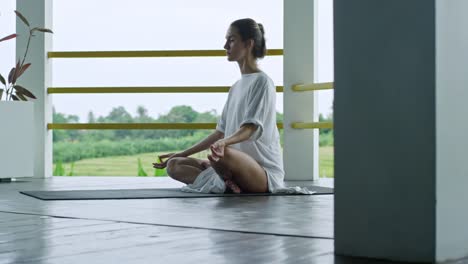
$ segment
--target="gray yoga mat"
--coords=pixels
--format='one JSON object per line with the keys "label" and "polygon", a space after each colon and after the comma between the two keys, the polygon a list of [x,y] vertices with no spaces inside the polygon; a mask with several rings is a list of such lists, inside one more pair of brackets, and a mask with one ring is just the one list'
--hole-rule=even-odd
{"label": "gray yoga mat", "polygon": [[[272,196],[299,195],[297,194],[248,193],[236,194],[209,194],[189,193],[183,192],[178,188],[159,188],[157,189],[136,189],[92,190],[72,190],[50,191],[22,191],[19,193],[43,200],[91,200],[114,199],[147,199],[170,198],[196,198],[219,197],[231,197],[254,196]],[[314,195],[327,194],[333,194],[333,188],[314,186],[307,186],[308,190],[315,191]]]}

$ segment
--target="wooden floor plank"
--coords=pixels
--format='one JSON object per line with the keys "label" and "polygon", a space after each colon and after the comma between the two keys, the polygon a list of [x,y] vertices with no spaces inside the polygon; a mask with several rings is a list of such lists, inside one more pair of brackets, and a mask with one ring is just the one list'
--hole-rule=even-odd
{"label": "wooden floor plank", "polygon": [[[124,183],[128,184],[127,188],[140,188],[144,184],[146,188],[158,187],[162,188],[180,186],[180,184],[170,179],[152,178],[135,178],[133,185],[128,179],[100,177],[101,182],[92,177],[70,177],[70,182],[62,178],[54,178],[39,185],[33,181],[0,185],[0,189],[5,186],[6,191],[18,199],[11,199],[12,204],[6,205],[0,204],[0,211],[8,210],[14,208],[20,212],[26,212],[50,215],[92,219],[111,220],[140,223],[187,227],[194,227],[218,230],[231,230],[243,232],[253,232],[323,238],[333,238],[333,195],[313,196],[293,196],[233,197],[165,199],[115,200],[71,201],[42,201],[34,198],[19,194],[18,190],[38,190],[116,188],[121,188]],[[104,182],[113,180],[121,183],[110,183],[105,186]],[[90,178],[90,186],[84,187],[88,178]],[[316,224],[310,225],[311,221]]]}
{"label": "wooden floor plank", "polygon": [[[111,222],[107,224],[95,225],[95,221],[74,219],[67,221],[67,225],[51,225],[43,221],[44,229],[39,228],[43,233],[29,232],[30,238],[0,243],[0,259],[13,262],[36,263],[44,262],[51,263],[88,263],[92,261],[107,260],[116,259],[117,263],[147,263],[156,259],[168,261],[163,263],[182,262],[189,259],[196,260],[221,260],[216,263],[246,263],[250,261],[268,261],[268,263],[275,259],[284,259],[293,257],[290,252],[301,252],[296,248],[313,249],[307,253],[310,257],[332,251],[332,241],[328,240],[297,238],[272,236],[193,229],[165,227]],[[76,222],[75,227],[69,226],[70,222]],[[32,215],[31,218],[39,218],[40,216]]]}

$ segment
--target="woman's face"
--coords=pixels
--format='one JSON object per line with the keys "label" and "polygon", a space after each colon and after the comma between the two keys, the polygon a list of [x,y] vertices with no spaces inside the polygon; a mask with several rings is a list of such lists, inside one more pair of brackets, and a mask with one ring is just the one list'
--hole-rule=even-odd
{"label": "woman's face", "polygon": [[232,27],[230,27],[227,32],[226,37],[226,42],[224,46],[225,51],[226,49],[227,59],[230,61],[239,61],[245,58],[249,52],[247,43],[243,42],[240,35],[237,33],[237,29]]}

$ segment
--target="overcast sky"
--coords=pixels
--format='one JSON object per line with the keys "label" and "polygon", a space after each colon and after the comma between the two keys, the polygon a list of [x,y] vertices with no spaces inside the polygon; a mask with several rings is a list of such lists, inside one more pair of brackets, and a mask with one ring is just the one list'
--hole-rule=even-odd
{"label": "overcast sky", "polygon": [[[53,51],[122,50],[168,50],[191,49],[222,49],[227,28],[231,22],[239,18],[251,17],[265,26],[268,49],[283,49],[283,0],[238,0],[234,1],[216,0],[173,0],[169,1],[151,0],[54,0]],[[227,86],[231,85],[241,76],[237,64],[228,62],[223,56],[214,58],[162,58],[122,59],[53,59],[53,87],[71,86],[210,86],[214,85]],[[88,112],[93,111],[96,116],[107,115],[113,107],[123,106],[134,115],[138,105],[143,105],[149,110],[149,114],[155,117],[168,111],[175,105],[191,105],[196,111],[208,111],[214,109],[220,113],[228,94],[94,94],[86,95],[72,94],[70,95],[53,95],[54,106],[58,112],[78,115],[81,122],[86,122]],[[319,35],[318,82],[333,81],[332,18],[332,0],[319,0]],[[15,32],[15,0],[0,0],[0,37]],[[260,67],[272,78],[276,85],[283,85],[282,66],[282,57],[275,56],[266,58],[260,62]],[[14,41],[0,43],[0,72],[5,76],[14,63]],[[330,114],[333,95],[332,91],[320,91],[319,96],[319,111],[326,115]],[[278,94],[277,110],[283,112],[282,94]]]}

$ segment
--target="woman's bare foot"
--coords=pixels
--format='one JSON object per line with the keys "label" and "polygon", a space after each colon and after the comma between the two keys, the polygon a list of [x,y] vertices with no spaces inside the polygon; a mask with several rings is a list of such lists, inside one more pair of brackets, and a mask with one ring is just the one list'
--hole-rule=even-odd
{"label": "woman's bare foot", "polygon": [[230,189],[233,193],[238,194],[242,192],[238,185],[230,179],[225,179],[225,181],[226,187]]}
{"label": "woman's bare foot", "polygon": [[201,163],[201,165],[203,169],[204,170],[212,166],[211,165],[211,164],[209,160],[203,160]]}
{"label": "woman's bare foot", "polygon": [[222,166],[219,166],[218,161],[214,159],[212,155],[208,155],[208,157],[210,164],[215,170],[218,174],[220,176],[221,176],[224,181],[226,185],[227,190],[225,191],[229,192],[232,191],[232,193],[236,193],[237,194],[242,192],[242,191],[238,185],[232,180],[232,172],[223,168]]}

